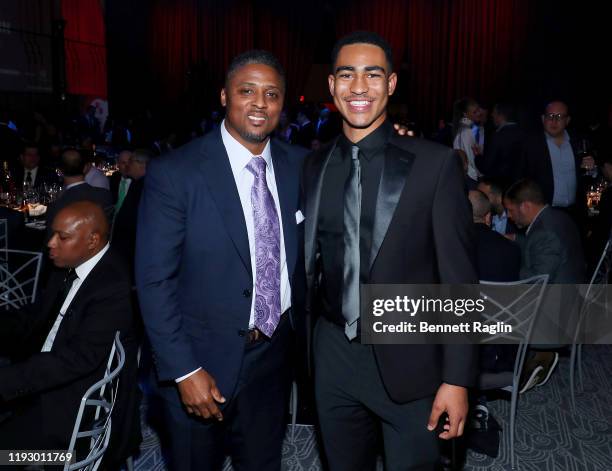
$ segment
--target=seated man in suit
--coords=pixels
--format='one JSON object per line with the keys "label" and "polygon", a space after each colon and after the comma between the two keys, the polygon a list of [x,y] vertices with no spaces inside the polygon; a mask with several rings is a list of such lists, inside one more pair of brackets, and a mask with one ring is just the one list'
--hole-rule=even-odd
{"label": "seated man in suit", "polygon": [[20,164],[15,168],[14,175],[15,186],[19,190],[39,188],[44,184],[57,183],[57,176],[53,170],[40,166],[40,156],[38,147],[34,144],[28,143],[24,143],[19,160]]}
{"label": "seated man in suit", "polygon": [[1,318],[0,341],[4,355],[9,355],[14,363],[0,368],[0,403],[14,412],[12,416],[0,425],[0,444],[6,449],[43,449],[60,450],[68,447],[81,398],[87,389],[102,378],[116,331],[120,331],[126,348],[126,370],[132,372],[132,378],[122,377],[119,395],[123,398],[131,385],[135,386],[135,348],[131,338],[132,316],[130,301],[130,283],[126,268],[118,257],[109,250],[108,237],[109,229],[107,220],[100,206],[90,202],[78,202],[67,206],[58,212],[53,222],[52,236],[48,243],[51,259],[59,270],[52,274],[39,303],[26,311],[4,312]]}
{"label": "seated man in suit", "polygon": [[[491,204],[484,193],[478,190],[471,190],[468,195],[472,208],[473,219],[476,232],[476,266],[478,274],[480,280],[503,282],[515,281],[519,279],[521,259],[521,254],[519,246],[498,233],[491,228]],[[512,371],[517,350],[516,345],[482,345],[480,349],[480,371],[489,372]],[[472,419],[470,423],[473,428],[483,431],[487,429],[488,419],[487,397],[481,394],[476,399],[477,404],[472,410]]]}
{"label": "seated man in suit", "polygon": [[63,208],[72,203],[79,201],[91,201],[97,204],[103,208],[108,218],[112,213],[112,199],[109,190],[94,187],[85,182],[85,161],[80,151],[76,149],[67,149],[62,154],[60,167],[63,174],[64,188],[54,203],[49,208],[47,212],[47,231],[49,236],[52,222],[56,214]]}
{"label": "seated man in suit", "polygon": [[515,281],[519,279],[519,275],[521,260],[521,253],[518,245],[491,229],[491,204],[484,193],[478,190],[471,190],[468,195],[471,205],[476,234],[477,271],[480,280],[494,281],[499,282]]}
{"label": "seated man in suit", "polygon": [[[571,218],[563,211],[551,207],[547,204],[545,194],[538,184],[530,180],[520,180],[510,187],[504,196],[504,204],[510,217],[518,227],[526,229],[524,236],[520,235],[516,239],[521,248],[521,264],[520,277],[523,279],[542,274],[549,274],[549,284],[579,284],[585,281],[585,264],[579,232]],[[523,374],[523,380],[520,392],[524,392],[535,386],[541,386],[547,382],[557,364],[559,356],[556,352],[538,351],[526,362]],[[560,320],[567,319],[575,300],[574,295],[569,289],[561,307],[549,305],[545,298],[540,309],[539,319],[535,326],[536,332],[552,327],[541,323],[547,322],[544,314],[550,315],[554,312],[560,316]],[[559,324],[565,326],[564,321]]]}
{"label": "seated man in suit", "polygon": [[517,229],[515,225],[508,217],[506,210],[503,205],[503,197],[504,187],[500,180],[492,177],[484,177],[479,180],[479,182],[476,189],[484,193],[491,204],[491,211],[492,215],[490,225],[494,231],[502,235],[516,233]]}

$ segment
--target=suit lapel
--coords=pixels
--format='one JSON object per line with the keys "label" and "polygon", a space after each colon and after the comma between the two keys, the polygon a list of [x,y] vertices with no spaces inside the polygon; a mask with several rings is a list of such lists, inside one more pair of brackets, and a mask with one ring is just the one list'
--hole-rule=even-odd
{"label": "suit lapel", "polygon": [[305,211],[305,235],[305,263],[307,276],[309,280],[314,273],[314,264],[316,252],[316,232],[324,174],[328,163],[337,145],[337,138],[326,154],[322,158],[313,163],[312,169],[308,173],[308,181],[306,182],[304,207]]}
{"label": "suit lapel", "polygon": [[297,243],[296,224],[294,210],[297,205],[297,195],[295,195],[295,181],[292,177],[286,152],[274,141],[271,141],[271,151],[276,185],[278,192],[280,210],[282,221],[285,251],[289,276],[293,273],[295,267]]}
{"label": "suit lapel", "polygon": [[408,175],[412,167],[414,155],[408,152],[404,151],[390,143],[386,150],[384,164],[378,192],[372,236],[372,241],[369,264],[369,268],[371,269],[379,251],[388,229],[405,184]]}
{"label": "suit lapel", "polygon": [[227,153],[221,138],[221,134],[219,129],[203,143],[202,150],[203,154],[201,164],[202,175],[208,186],[229,235],[247,271],[252,274],[248,237],[244,215],[236,183],[232,172]]}

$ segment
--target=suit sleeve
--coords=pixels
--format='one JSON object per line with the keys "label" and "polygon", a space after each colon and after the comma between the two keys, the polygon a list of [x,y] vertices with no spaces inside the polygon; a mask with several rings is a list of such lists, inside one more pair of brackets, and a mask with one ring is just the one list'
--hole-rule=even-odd
{"label": "suit sleeve", "polygon": [[179,270],[185,234],[186,210],[177,189],[181,187],[180,183],[172,181],[162,160],[151,164],[148,170],[139,207],[136,245],[135,270],[139,301],[145,326],[153,348],[153,357],[160,381],[172,381],[202,366],[196,360],[182,322],[182,315],[178,300],[180,287],[178,281]]}
{"label": "suit sleeve", "polygon": [[525,243],[530,245],[524,249],[527,251],[525,259],[526,261],[525,265],[521,267],[520,275],[522,279],[538,275],[556,273],[560,264],[562,251],[562,246],[561,242],[557,236],[551,232],[543,232],[534,232]]}
{"label": "suit sleeve", "polygon": [[[470,207],[468,202],[459,156],[449,152],[442,166],[436,187],[433,206],[433,216],[434,235],[438,267],[441,283],[448,284],[472,284],[479,283],[475,268],[475,238]],[[477,377],[478,353],[478,345],[443,345],[442,378],[444,383],[468,387],[474,385]]]}
{"label": "suit sleeve", "polygon": [[34,354],[24,361],[0,368],[0,397],[6,401],[63,386],[91,374],[108,359],[116,330],[127,331],[131,320],[130,294],[128,288],[120,291],[111,285],[105,295],[94,297],[83,310],[83,319],[79,326],[77,334],[64,344],[47,352]]}

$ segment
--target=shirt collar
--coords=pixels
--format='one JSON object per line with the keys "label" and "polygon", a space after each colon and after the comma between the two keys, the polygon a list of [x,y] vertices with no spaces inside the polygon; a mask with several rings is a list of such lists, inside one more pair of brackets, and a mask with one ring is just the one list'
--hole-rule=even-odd
{"label": "shirt collar", "polygon": [[385,120],[379,127],[356,143],[351,142],[343,133],[341,136],[339,142],[343,152],[343,155],[351,155],[351,147],[357,145],[361,153],[367,160],[371,160],[377,153],[384,149],[390,139],[393,128],[388,120]]}
{"label": "shirt collar", "polygon": [[536,215],[529,226],[526,231],[526,235],[529,234],[530,231],[534,224],[537,220],[542,212],[547,208],[548,208],[548,205],[543,206],[540,210]]}
{"label": "shirt collar", "polygon": [[75,271],[81,282],[86,278],[100,260],[109,249],[110,246],[108,242],[103,249],[95,255],[75,268]]}
{"label": "shirt collar", "polygon": [[[220,127],[221,131],[222,140],[228,155],[231,168],[235,177],[247,166],[253,156],[251,152],[239,142],[227,131],[224,119]],[[270,141],[269,138],[261,155],[266,162],[267,166],[270,170],[273,170],[270,146]]]}

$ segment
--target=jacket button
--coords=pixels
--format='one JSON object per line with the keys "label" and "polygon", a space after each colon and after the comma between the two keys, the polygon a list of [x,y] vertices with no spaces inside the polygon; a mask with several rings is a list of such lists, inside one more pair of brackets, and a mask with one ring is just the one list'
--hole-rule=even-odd
{"label": "jacket button", "polygon": [[244,297],[247,298],[251,297],[252,293],[253,292],[249,289],[245,289],[242,294],[243,294]]}

